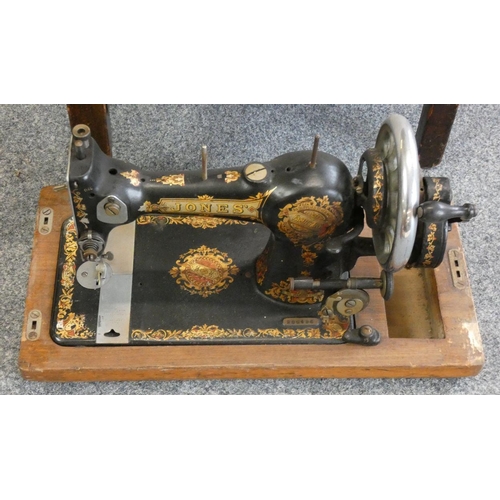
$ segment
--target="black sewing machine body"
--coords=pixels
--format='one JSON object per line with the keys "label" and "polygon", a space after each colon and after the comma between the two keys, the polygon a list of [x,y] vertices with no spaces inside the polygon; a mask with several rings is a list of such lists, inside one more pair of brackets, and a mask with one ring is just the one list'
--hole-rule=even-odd
{"label": "black sewing machine body", "polygon": [[[408,167],[397,151],[398,125],[406,125],[401,117],[388,120],[389,138],[363,156],[358,176],[353,177],[340,159],[316,149],[286,154],[268,162],[254,162],[239,168],[177,172],[149,172],[103,154],[84,125],[75,127],[70,154],[68,185],[74,216],[63,225],[52,325],[52,338],[62,345],[254,343],[356,343],[373,346],[380,340],[375,325],[356,325],[356,314],[370,303],[365,289],[378,288],[387,300],[392,292],[392,274],[404,266],[436,267],[444,256],[449,223],[474,217],[473,206],[451,207],[451,191],[447,179],[422,178],[415,159],[416,149],[410,138],[403,152],[414,162]],[[383,270],[380,276],[352,279],[349,274],[360,257],[377,255]],[[366,220],[375,233],[373,239],[360,236]]]}

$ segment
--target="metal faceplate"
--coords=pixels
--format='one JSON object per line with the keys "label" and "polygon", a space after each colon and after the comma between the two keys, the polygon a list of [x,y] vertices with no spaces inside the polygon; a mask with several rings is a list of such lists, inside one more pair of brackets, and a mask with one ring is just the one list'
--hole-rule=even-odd
{"label": "metal faceplate", "polygon": [[132,289],[136,224],[135,222],[119,227],[110,233],[104,253],[110,256],[109,265],[112,269],[113,277],[100,289],[96,340],[97,344],[119,344],[128,343],[130,339],[130,319],[132,303]]}

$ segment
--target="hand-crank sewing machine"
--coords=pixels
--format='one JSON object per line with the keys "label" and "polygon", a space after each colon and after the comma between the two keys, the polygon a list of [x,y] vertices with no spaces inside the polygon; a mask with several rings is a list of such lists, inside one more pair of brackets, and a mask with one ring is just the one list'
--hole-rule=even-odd
{"label": "hand-crank sewing machine", "polygon": [[[266,162],[255,161],[238,168],[207,170],[207,148],[202,148],[202,171],[168,172],[149,172],[102,154],[88,127],[80,124],[73,129],[67,182],[74,216],[64,222],[60,246],[50,335],[55,342],[62,346],[265,344],[329,344],[352,343],[371,347],[381,342],[377,324],[361,324],[356,316],[371,304],[367,290],[378,289],[386,301],[395,293],[393,275],[404,268],[436,268],[444,259],[450,224],[469,220],[477,214],[473,205],[453,206],[449,179],[422,176],[412,127],[404,117],[392,114],[382,125],[375,146],[362,154],[358,174],[353,178],[341,160],[319,150],[317,136],[312,151],[293,152]],[[354,278],[350,273],[360,257],[377,256],[381,274]],[[372,230],[372,237],[361,234],[366,224]]]}

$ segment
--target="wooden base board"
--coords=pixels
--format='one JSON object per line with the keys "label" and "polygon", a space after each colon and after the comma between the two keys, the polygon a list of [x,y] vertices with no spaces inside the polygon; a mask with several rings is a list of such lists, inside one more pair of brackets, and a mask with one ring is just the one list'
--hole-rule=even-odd
{"label": "wooden base board", "polygon": [[[396,290],[393,298],[385,304],[377,291],[370,291],[371,305],[357,317],[359,324],[371,324],[382,333],[381,345],[373,347],[350,345],[279,345],[165,346],[63,347],[52,342],[49,331],[61,224],[72,214],[64,185],[43,188],[40,197],[18,367],[25,379],[44,381],[95,381],[128,380],[264,378],[376,378],[399,377],[459,377],[476,375],[481,369],[484,361],[480,336],[458,229],[454,227],[449,236],[448,250],[456,250],[451,261],[447,258],[438,269],[402,271],[396,275]],[[364,258],[359,260],[353,275],[378,276],[379,268],[375,258]],[[44,234],[38,230],[43,223],[45,208],[52,209],[52,231]],[[453,262],[459,258],[458,266]]]}

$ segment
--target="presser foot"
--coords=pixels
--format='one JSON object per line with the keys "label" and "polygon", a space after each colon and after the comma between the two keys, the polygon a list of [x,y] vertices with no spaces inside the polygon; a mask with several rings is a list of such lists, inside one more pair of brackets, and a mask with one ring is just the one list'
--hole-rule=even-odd
{"label": "presser foot", "polygon": [[366,325],[356,329],[351,329],[345,332],[342,339],[344,342],[349,343],[367,346],[372,346],[380,344],[381,337],[380,333],[375,329],[370,326]]}

